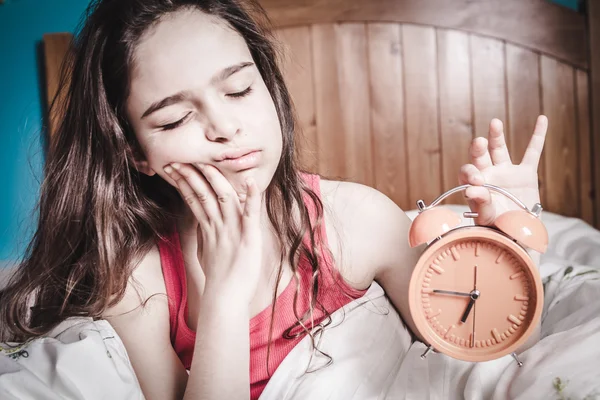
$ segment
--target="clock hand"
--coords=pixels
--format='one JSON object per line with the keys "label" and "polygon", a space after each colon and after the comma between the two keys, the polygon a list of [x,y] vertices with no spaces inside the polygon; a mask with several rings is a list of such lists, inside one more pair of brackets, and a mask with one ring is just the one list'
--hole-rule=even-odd
{"label": "clock hand", "polygon": [[468,304],[466,309],[461,318],[461,323],[465,323],[471,310],[474,306],[475,302],[479,297],[480,293],[476,288],[477,274],[477,266],[475,266],[474,271],[474,288],[469,295],[470,295],[471,299]]}
{"label": "clock hand", "polygon": [[472,336],[471,347],[474,347],[475,341],[475,318],[476,314],[475,305],[474,303],[473,316],[473,323]]}
{"label": "clock hand", "polygon": [[[475,344],[475,326],[476,308],[474,303],[473,308],[473,320],[472,337],[471,346],[472,348]],[[475,264],[474,273],[474,291],[477,291],[476,287],[477,279],[477,267]]]}
{"label": "clock hand", "polygon": [[465,323],[468,316],[475,303],[475,299],[471,298],[471,299],[468,304],[466,309],[461,318],[461,322],[464,323]]}
{"label": "clock hand", "polygon": [[454,295],[458,296],[471,297],[471,293],[459,292],[443,290],[439,290],[435,289],[434,288],[433,293],[443,294]]}

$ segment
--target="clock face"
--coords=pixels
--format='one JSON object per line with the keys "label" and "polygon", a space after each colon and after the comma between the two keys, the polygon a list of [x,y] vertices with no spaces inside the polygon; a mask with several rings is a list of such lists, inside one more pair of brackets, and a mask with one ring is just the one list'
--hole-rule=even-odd
{"label": "clock face", "polygon": [[411,311],[419,332],[437,350],[456,358],[472,361],[484,361],[508,354],[521,345],[533,330],[541,313],[542,290],[537,268],[523,249],[505,236],[486,227],[468,227],[451,232],[437,242],[433,243],[424,253],[416,267],[411,280],[410,293]]}

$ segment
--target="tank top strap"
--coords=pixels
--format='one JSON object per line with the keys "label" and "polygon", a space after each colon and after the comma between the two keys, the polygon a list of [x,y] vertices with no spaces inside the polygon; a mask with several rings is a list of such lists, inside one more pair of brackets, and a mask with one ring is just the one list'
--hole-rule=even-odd
{"label": "tank top strap", "polygon": [[174,344],[179,341],[182,331],[186,331],[182,325],[182,321],[186,328],[185,317],[187,311],[187,289],[184,260],[181,248],[179,234],[175,225],[173,226],[167,236],[158,241],[162,271],[166,289],[168,301],[170,325],[170,332],[171,340]]}

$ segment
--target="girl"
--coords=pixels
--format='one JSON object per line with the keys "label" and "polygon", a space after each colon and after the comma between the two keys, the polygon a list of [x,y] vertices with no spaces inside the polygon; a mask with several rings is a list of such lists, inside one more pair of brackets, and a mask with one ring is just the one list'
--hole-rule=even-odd
{"label": "girl", "polygon": [[[295,126],[290,98],[276,62],[276,54],[264,24],[265,17],[258,4],[231,0],[99,0],[91,5],[84,25],[75,42],[62,121],[49,153],[41,197],[39,226],[19,271],[1,297],[1,317],[8,336],[22,340],[42,335],[66,318],[79,315],[108,319],[124,342],[143,391],[147,398],[257,399],[286,354],[317,326],[326,327],[329,315],[364,292],[374,280],[380,283],[409,327],[413,326],[408,312],[407,283],[422,248],[410,249],[407,243],[408,218],[392,201],[373,189],[358,184],[329,181],[299,171],[294,157]],[[540,116],[522,164],[512,165],[498,119],[491,122],[489,140],[477,138],[470,148],[472,163],[460,169],[459,182],[480,185],[486,182],[505,187],[530,206],[539,201],[537,170],[548,121]],[[466,191],[471,208],[480,214],[478,223],[490,223],[510,205],[492,197],[485,188],[473,186]],[[34,303],[29,316],[28,301]]]}

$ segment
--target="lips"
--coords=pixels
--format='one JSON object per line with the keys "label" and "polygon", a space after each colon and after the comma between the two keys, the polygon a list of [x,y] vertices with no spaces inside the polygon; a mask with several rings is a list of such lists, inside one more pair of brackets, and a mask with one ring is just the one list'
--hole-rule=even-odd
{"label": "lips", "polygon": [[257,151],[253,149],[231,149],[223,152],[215,158],[215,161],[219,162],[221,161],[232,160],[240,158],[246,155],[255,151]]}
{"label": "lips", "polygon": [[261,154],[261,150],[249,149],[232,149],[224,152],[215,158],[216,162],[226,168],[237,172],[257,167],[259,165]]}

